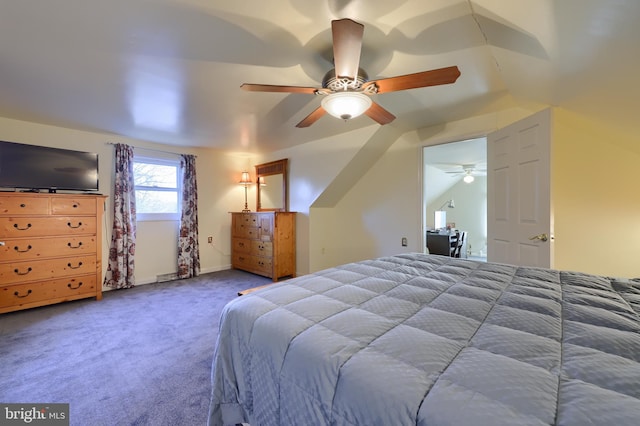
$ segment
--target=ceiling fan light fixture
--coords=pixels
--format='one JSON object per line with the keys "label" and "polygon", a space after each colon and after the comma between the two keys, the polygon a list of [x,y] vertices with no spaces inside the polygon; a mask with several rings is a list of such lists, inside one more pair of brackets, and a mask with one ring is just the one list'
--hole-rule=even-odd
{"label": "ceiling fan light fixture", "polygon": [[360,116],[371,107],[372,101],[369,96],[359,92],[347,92],[342,92],[332,93],[323,98],[321,102],[322,107],[331,115],[344,120],[348,120]]}
{"label": "ceiling fan light fixture", "polygon": [[464,176],[463,181],[466,183],[471,183],[475,180],[474,176],[468,174]]}

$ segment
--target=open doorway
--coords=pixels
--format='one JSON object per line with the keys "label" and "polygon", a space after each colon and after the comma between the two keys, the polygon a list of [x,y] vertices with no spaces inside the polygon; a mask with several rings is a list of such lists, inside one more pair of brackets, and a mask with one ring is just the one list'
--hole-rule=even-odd
{"label": "open doorway", "polygon": [[487,251],[487,179],[486,175],[487,157],[487,145],[485,137],[472,139],[432,146],[423,147],[423,217],[425,241],[424,250],[437,254],[445,254],[449,235],[460,235],[463,231],[465,235],[464,246],[461,251],[460,257],[486,261]]}

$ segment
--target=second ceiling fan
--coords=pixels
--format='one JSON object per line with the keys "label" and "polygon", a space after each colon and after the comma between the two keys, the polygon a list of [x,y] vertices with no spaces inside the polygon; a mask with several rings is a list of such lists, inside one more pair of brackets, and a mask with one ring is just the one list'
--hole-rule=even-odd
{"label": "second ceiling fan", "polygon": [[364,114],[382,125],[392,122],[396,117],[371,99],[371,95],[424,87],[454,83],[460,75],[458,67],[454,66],[411,74],[369,81],[366,73],[359,66],[364,26],[350,19],[332,20],[334,68],[327,73],[323,79],[321,88],[294,86],[257,84],[243,84],[241,88],[248,91],[315,94],[323,96],[322,104],[295,126],[301,128],[310,126],[327,113],[345,120]]}

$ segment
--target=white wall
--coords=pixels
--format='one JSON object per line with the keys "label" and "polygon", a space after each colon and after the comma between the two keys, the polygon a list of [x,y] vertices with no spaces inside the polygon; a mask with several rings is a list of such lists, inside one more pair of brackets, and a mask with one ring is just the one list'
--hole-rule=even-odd
{"label": "white wall", "polygon": [[467,233],[467,249],[471,251],[473,256],[486,256],[487,230],[487,178],[483,176],[477,176],[473,182],[468,184],[459,179],[456,184],[434,199],[431,204],[427,206],[427,225],[433,229],[434,211],[450,199],[455,200],[455,209],[443,208],[447,215],[447,223],[454,222],[456,228]]}

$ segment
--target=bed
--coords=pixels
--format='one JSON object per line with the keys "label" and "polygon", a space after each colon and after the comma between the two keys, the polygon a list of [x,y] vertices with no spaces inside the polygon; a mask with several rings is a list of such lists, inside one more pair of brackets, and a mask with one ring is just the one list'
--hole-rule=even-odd
{"label": "bed", "polygon": [[482,262],[416,253],[391,256],[343,265],[276,284],[233,300],[223,310],[213,364],[209,424],[296,425],[635,425],[640,423],[640,282],[578,273]]}

